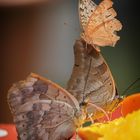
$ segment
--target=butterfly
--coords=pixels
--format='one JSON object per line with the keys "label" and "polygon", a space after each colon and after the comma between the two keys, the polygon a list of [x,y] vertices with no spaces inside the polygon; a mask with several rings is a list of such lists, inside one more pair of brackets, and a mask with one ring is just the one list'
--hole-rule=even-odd
{"label": "butterfly", "polygon": [[8,101],[11,111],[13,115],[13,119],[17,129],[18,133],[19,136],[21,140],[68,140],[74,133],[79,124],[81,125],[83,114],[81,113],[78,101],[68,92],[64,89],[58,85],[49,80],[42,77],[36,74],[33,73],[28,76],[26,80],[18,82],[11,87],[8,93]]}
{"label": "butterfly", "polygon": [[108,65],[107,64],[101,53],[99,52],[89,44],[88,44],[82,39],[78,40],[77,40],[74,46],[75,62],[71,76],[71,77],[68,83],[67,89],[78,101],[81,106],[85,104],[86,103],[91,103],[91,106],[86,107],[88,114],[93,113],[93,118],[96,119],[101,115],[101,111],[96,108],[92,106],[93,104],[104,109],[104,110],[108,112],[113,110],[117,106],[121,99],[117,98],[117,91],[113,77]]}
{"label": "butterfly", "polygon": [[[97,47],[100,46],[100,47],[109,46],[115,46],[116,42],[120,39],[120,37],[116,35],[116,31],[120,31],[122,29],[122,25],[120,21],[115,18],[117,15],[115,11],[112,7],[113,3],[111,0],[104,0],[97,6],[93,6],[93,11],[91,7],[92,6],[87,7],[89,6],[85,7],[90,10],[87,11],[92,11],[88,13],[88,17],[86,11],[81,9],[82,5],[84,0],[83,1],[81,0],[79,6],[80,17],[82,26],[84,30],[81,36],[88,44],[90,44],[98,50],[96,51],[100,51],[101,50]],[[86,1],[88,5],[89,1]],[[89,2],[92,3],[92,1]]]}

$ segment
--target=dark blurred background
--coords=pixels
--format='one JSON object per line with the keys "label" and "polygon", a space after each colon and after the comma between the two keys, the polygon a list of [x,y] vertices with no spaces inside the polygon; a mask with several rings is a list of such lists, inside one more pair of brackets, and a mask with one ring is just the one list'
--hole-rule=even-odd
{"label": "dark blurred background", "polygon": [[[7,92],[11,85],[15,82],[26,78],[29,73],[34,72],[46,77],[56,82],[65,87],[71,73],[73,64],[73,45],[75,40],[79,38],[80,30],[78,14],[78,0],[23,0],[19,1],[15,0],[0,0],[0,123],[7,123],[12,122],[11,114],[7,104]],[[115,48],[105,47],[102,52],[113,74],[119,93],[122,94],[125,89],[138,78],[140,78],[140,19],[139,12],[138,1],[119,0],[114,0],[114,6],[118,14],[118,18],[119,18],[123,25],[123,30],[118,34],[121,36],[121,40],[117,44]],[[140,81],[134,87],[129,90],[127,94],[131,94],[140,91]]]}

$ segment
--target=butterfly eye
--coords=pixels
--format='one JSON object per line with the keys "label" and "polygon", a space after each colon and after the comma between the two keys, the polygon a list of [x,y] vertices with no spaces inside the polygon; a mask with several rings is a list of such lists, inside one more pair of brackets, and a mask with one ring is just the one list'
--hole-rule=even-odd
{"label": "butterfly eye", "polygon": [[66,99],[66,96],[64,96],[64,99]]}

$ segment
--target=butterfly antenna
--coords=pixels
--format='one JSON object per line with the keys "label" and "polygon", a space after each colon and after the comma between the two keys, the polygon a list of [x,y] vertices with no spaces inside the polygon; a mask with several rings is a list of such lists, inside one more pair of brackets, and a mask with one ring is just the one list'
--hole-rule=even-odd
{"label": "butterfly antenna", "polygon": [[92,106],[98,110],[99,110],[104,113],[104,114],[109,122],[110,120],[109,115],[107,113],[104,109],[90,102],[88,104]]}
{"label": "butterfly antenna", "polygon": [[[86,95],[85,94],[86,89],[89,76],[90,71],[91,69],[92,59],[90,59],[90,64],[89,65],[87,74],[85,78],[85,82],[83,90],[83,95]],[[84,96],[83,97],[83,102],[85,102],[86,97]],[[88,47],[87,41],[86,44],[86,51]]]}
{"label": "butterfly antenna", "polygon": [[122,95],[124,96],[128,95],[126,94],[129,89],[139,81],[140,81],[140,78],[137,78],[133,83],[132,81],[132,85],[131,83],[123,92]]}

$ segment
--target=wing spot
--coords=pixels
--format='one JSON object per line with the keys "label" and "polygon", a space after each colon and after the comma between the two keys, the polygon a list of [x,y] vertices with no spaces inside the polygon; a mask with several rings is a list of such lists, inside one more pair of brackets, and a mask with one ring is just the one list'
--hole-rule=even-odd
{"label": "wing spot", "polygon": [[79,65],[77,64],[75,64],[75,67],[79,67]]}

